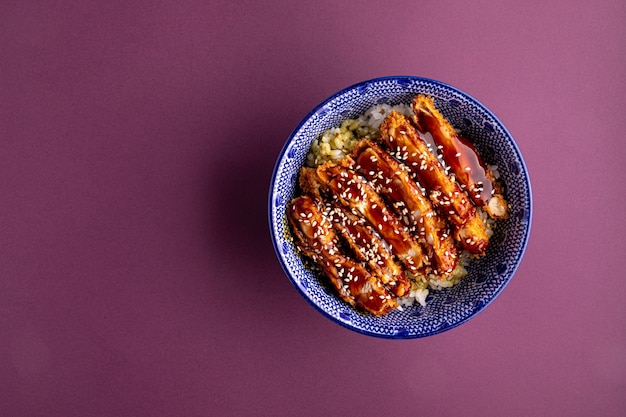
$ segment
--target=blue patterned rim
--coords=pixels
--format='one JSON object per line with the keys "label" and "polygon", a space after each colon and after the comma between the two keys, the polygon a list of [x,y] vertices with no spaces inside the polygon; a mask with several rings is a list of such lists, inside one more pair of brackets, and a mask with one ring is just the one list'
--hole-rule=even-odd
{"label": "blue patterned rim", "polygon": [[[272,240],[276,254],[287,276],[302,296],[314,307],[328,318],[349,329],[366,335],[394,339],[407,339],[431,336],[451,329],[467,321],[485,309],[502,291],[514,275],[525,252],[531,228],[533,207],[530,180],[527,168],[520,151],[511,135],[493,113],[477,100],[459,89],[438,81],[412,76],[393,76],[373,79],[350,86],[332,95],[312,110],[292,132],[280,153],[273,172],[269,194],[269,221]],[[297,174],[305,159],[312,141],[326,129],[339,125],[342,120],[359,116],[372,105],[386,103],[392,105],[409,102],[418,93],[434,96],[436,105],[445,116],[470,139],[487,162],[497,166],[511,209],[511,218],[498,223],[486,256],[472,261],[468,267],[468,275],[455,287],[431,292],[424,307],[415,305],[382,317],[377,317],[357,311],[337,297],[333,288],[327,285],[323,277],[316,276],[305,268],[299,256],[295,253],[285,216],[285,206],[294,196]]]}

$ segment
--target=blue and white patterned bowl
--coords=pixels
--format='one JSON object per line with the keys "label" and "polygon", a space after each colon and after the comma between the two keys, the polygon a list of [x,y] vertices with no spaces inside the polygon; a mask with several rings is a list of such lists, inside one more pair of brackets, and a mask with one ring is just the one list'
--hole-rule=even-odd
{"label": "blue and white patterned bowl", "polygon": [[[464,92],[438,81],[408,76],[379,78],[359,83],[338,92],[327,99],[309,113],[290,135],[278,158],[272,178],[269,196],[269,219],[272,238],[277,256],[286,274],[305,299],[328,318],[343,326],[363,334],[385,338],[402,339],[424,337],[440,333],[464,323],[486,308],[502,291],[514,275],[525,251],[531,227],[532,211],[531,187],[528,172],[519,149],[510,134],[503,125],[485,106]],[[304,162],[312,141],[326,129],[339,125],[343,119],[357,117],[373,105],[385,103],[392,105],[411,102],[412,98],[419,93],[432,95],[439,110],[473,142],[487,163],[497,165],[511,209],[510,219],[499,222],[485,257],[471,261],[467,276],[455,287],[438,291],[431,291],[425,307],[417,305],[379,317],[357,311],[341,300],[323,278],[315,275],[305,268],[301,259],[295,252],[285,213],[286,204],[295,196],[297,174]]]}

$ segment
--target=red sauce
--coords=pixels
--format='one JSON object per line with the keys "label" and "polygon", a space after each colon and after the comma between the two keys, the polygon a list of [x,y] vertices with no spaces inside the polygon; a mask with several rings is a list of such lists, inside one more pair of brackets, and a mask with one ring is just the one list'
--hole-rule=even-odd
{"label": "red sauce", "polygon": [[[387,208],[384,202],[364,179],[353,172],[345,171],[348,175],[344,177],[340,175],[335,176],[329,183],[330,188],[342,199],[346,200],[344,205],[351,207],[350,201],[357,202],[355,206],[381,236],[390,244],[397,256],[402,259],[411,256],[415,257],[415,265],[404,264],[410,270],[415,273],[421,265],[422,252],[418,242],[413,238],[408,231]],[[366,202],[362,205],[358,202]]]}
{"label": "red sauce", "polygon": [[493,186],[487,175],[486,170],[479,155],[471,142],[465,138],[461,137],[453,137],[450,146],[443,146],[442,153],[445,161],[449,165],[461,184],[466,184],[469,188],[468,192],[473,201],[480,205],[486,204],[492,195]]}
{"label": "red sauce", "polygon": [[444,160],[450,167],[456,176],[458,184],[464,184],[470,197],[476,204],[481,206],[486,204],[490,198],[493,190],[493,185],[487,176],[486,168],[478,153],[472,143],[467,139],[454,134],[447,134],[437,118],[431,115],[427,115],[421,114],[420,121],[432,135],[433,139],[440,149]]}

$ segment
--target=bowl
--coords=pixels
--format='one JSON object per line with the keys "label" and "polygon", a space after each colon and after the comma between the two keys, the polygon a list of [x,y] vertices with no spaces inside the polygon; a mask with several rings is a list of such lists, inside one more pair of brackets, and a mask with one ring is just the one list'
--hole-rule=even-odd
{"label": "bowl", "polygon": [[[430,336],[452,329],[468,321],[486,308],[504,289],[513,277],[524,255],[531,227],[532,211],[532,199],[529,175],[521,153],[513,138],[502,123],[488,108],[465,92],[439,81],[411,76],[391,76],[360,82],[335,93],[312,110],[291,133],[278,157],[272,177],[269,194],[269,219],[271,235],[277,257],[291,283],[310,304],[329,319],[342,326],[365,335],[394,339],[409,339]],[[300,255],[296,252],[286,218],[286,205],[295,196],[298,171],[303,165],[311,144],[324,130],[339,125],[344,119],[357,117],[373,105],[409,103],[416,94],[426,94],[434,97],[436,106],[451,123],[473,142],[479,152],[490,165],[497,165],[505,196],[510,206],[509,219],[499,221],[485,257],[471,260],[467,268],[469,274],[455,287],[430,292],[425,306],[415,305],[378,317],[356,310],[339,298],[334,289],[327,284],[324,277],[318,276],[305,267]]]}

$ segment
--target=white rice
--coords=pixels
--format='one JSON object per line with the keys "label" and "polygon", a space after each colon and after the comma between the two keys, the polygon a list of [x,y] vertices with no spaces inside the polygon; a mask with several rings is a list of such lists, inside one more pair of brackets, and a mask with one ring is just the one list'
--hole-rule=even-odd
{"label": "white rice", "polygon": [[387,104],[373,106],[367,110],[358,119],[348,119],[343,121],[340,126],[328,129],[321,134],[319,138],[313,141],[311,148],[307,157],[307,165],[311,167],[317,166],[329,161],[339,161],[349,154],[360,140],[367,138],[371,139],[377,137],[379,133],[379,128],[385,118],[394,110],[409,117],[412,113],[411,106],[406,104],[402,104],[391,106]]}

